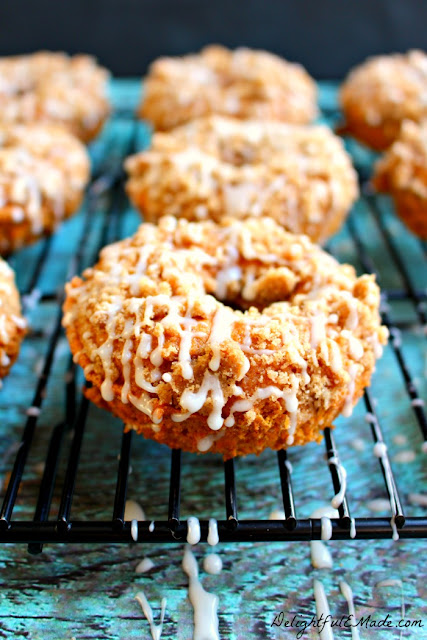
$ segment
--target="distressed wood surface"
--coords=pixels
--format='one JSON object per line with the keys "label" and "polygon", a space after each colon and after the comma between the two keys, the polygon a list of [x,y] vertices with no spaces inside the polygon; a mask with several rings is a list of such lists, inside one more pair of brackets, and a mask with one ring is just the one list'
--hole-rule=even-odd
{"label": "distressed wood surface", "polygon": [[[149,627],[134,597],[139,590],[144,590],[158,620],[161,596],[168,598],[163,637],[189,640],[192,636],[192,611],[187,592],[187,578],[181,568],[183,544],[131,545],[47,545],[40,556],[30,556],[23,545],[0,545],[0,637],[33,640],[92,639],[126,640],[150,637]],[[289,620],[296,614],[306,621],[314,614],[313,578],[322,579],[333,616],[338,618],[348,611],[337,584],[344,578],[353,588],[357,616],[384,618],[388,612],[397,623],[402,607],[399,587],[380,588],[375,585],[385,579],[402,579],[406,618],[423,620],[424,628],[404,631],[403,638],[427,638],[426,540],[389,541],[329,542],[334,562],[333,570],[315,570],[311,567],[309,543],[219,544],[224,568],[218,577],[204,574],[201,561],[209,549],[204,543],[194,547],[204,587],[219,596],[220,637],[226,639],[296,638],[296,631],[270,625],[281,610]],[[426,492],[426,466],[421,437],[393,350],[388,345],[372,382],[372,392],[407,515],[425,515],[425,508],[410,504],[409,495]],[[72,510],[73,519],[111,519],[122,424],[96,407],[90,407]],[[32,331],[12,372],[0,393],[0,469],[4,491],[40,369],[40,362],[54,318],[54,301],[36,305],[29,315]],[[351,418],[338,420],[335,436],[348,477],[348,496],[352,517],[376,515],[368,509],[371,500],[387,497],[379,465],[373,454],[369,426],[364,419],[364,406],[360,402]],[[13,517],[21,519],[32,518],[48,441],[54,426],[64,419],[64,377],[70,357],[66,340],[62,335],[56,348],[53,368]],[[170,455],[166,447],[134,437],[128,495],[142,505],[149,520],[166,519]],[[243,518],[267,518],[273,509],[282,508],[276,454],[266,451],[259,457],[250,456],[237,462],[238,515]],[[222,462],[213,455],[195,456],[183,454],[181,518],[194,516],[224,518]],[[322,446],[312,445],[290,451],[297,515],[308,518],[314,508],[326,504],[333,495]],[[69,261],[76,249],[83,212],[62,226],[52,241],[47,262],[36,286],[43,292],[54,292],[63,282]],[[412,305],[402,302],[392,304],[393,319],[405,323],[402,348],[421,397],[426,398],[424,337]],[[353,209],[352,218],[380,272],[383,286],[398,290],[403,284],[373,217],[361,202]],[[424,290],[427,284],[420,243],[404,229],[391,211],[386,197],[378,200],[394,240],[416,287]],[[95,168],[104,154],[131,133],[126,119],[115,118],[92,148]],[[17,253],[10,262],[16,267],[21,290],[25,289],[42,244]],[[85,263],[90,264],[102,227],[108,197],[94,214],[85,246]],[[346,228],[331,241],[333,251],[360,270],[357,254]],[[135,230],[139,219],[122,198],[112,207],[119,215],[119,233],[123,236]],[[112,97],[122,106],[134,106],[139,88],[137,82],[115,82]],[[56,518],[70,440],[65,438],[50,516]],[[380,630],[361,629],[361,638],[400,638],[399,629]],[[373,160],[369,153],[354,144],[350,147],[358,163],[366,166]],[[322,84],[322,105],[334,107],[335,87]],[[146,575],[135,574],[136,564],[147,555],[155,565]],[[416,458],[410,463],[399,462],[399,452],[413,450]],[[336,629],[336,638],[351,638],[350,630]],[[362,439],[365,449],[356,452],[353,439]],[[146,140],[146,130],[140,127],[138,139],[141,146]],[[302,638],[317,638],[316,629],[306,630]],[[398,435],[404,435],[407,441],[399,445]],[[387,509],[378,515],[389,516]]]}

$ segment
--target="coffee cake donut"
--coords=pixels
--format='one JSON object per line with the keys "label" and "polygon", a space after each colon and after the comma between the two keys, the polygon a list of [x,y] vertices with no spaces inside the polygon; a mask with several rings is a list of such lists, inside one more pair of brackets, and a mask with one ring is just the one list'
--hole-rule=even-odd
{"label": "coffee cake donut", "polygon": [[413,232],[422,238],[427,239],[427,123],[419,124],[406,120],[402,125],[400,135],[376,165],[373,180],[373,185],[378,191],[390,193],[394,201],[397,212],[401,218]]}
{"label": "coffee cake donut", "polygon": [[413,50],[404,54],[384,55],[371,58],[350,72],[340,91],[340,100],[346,121],[342,131],[349,133],[373,149],[380,150],[386,149],[398,136],[402,121],[406,119],[418,122],[427,117],[427,56],[423,51]]}
{"label": "coffee cake donut", "polygon": [[27,124],[25,125],[0,125],[0,253],[4,254],[28,244],[53,231],[59,222],[73,214],[80,205],[89,176],[90,168],[88,154],[83,144],[60,126],[43,124]]}
{"label": "coffee cake donut", "polygon": [[19,352],[20,344],[26,332],[26,322],[21,313],[20,301],[18,292],[15,285],[14,273],[7,263],[0,258],[0,379],[6,376],[17,357]]}
{"label": "coffee cake donut", "polygon": [[314,241],[323,241],[338,230],[358,194],[356,173],[340,139],[324,126],[292,125],[271,121],[239,121],[219,116],[210,116],[179,127],[170,132],[154,134],[151,148],[129,158],[125,164],[130,176],[126,191],[146,220],[154,222],[166,214],[194,221],[207,218],[219,221],[226,216],[240,218],[269,215],[290,232],[307,234]]}
{"label": "coffee cake donut", "polygon": [[0,123],[22,123],[38,121],[61,124],[86,143],[97,135],[109,113],[109,105],[106,93],[108,74],[106,70],[98,66],[93,58],[84,55],[70,56],[63,53],[49,52],[39,52],[34,54],[0,58]]}
{"label": "coffee cake donut", "polygon": [[339,264],[306,237],[287,233],[270,218],[193,223],[164,216],[157,225],[143,223],[133,237],[104,248],[98,264],[67,284],[63,322],[75,361],[79,363],[92,386],[85,391],[91,400],[120,417],[130,428],[171,447],[196,452],[220,452],[225,458],[319,440],[322,428],[331,424],[341,411],[348,415],[368,382],[387,335],[378,315],[379,291],[372,276],[356,277],[353,267]]}
{"label": "coffee cake donut", "polygon": [[166,57],[158,59],[151,65],[143,86],[143,96],[139,111],[140,117],[150,120],[157,130],[168,130],[195,118],[216,113],[242,119],[271,119],[296,123],[308,123],[317,116],[316,84],[301,65],[290,63],[271,53],[240,48],[233,51],[221,46],[213,45],[204,48],[200,53],[177,58]]}

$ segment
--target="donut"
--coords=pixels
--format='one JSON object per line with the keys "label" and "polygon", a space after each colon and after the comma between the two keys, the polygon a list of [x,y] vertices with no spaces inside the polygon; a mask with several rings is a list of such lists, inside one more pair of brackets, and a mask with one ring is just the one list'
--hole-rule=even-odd
{"label": "donut", "polygon": [[338,230],[358,194],[356,173],[340,139],[325,126],[293,125],[272,121],[240,121],[214,115],[191,122],[170,132],[154,134],[151,148],[129,158],[124,164],[130,176],[127,186],[128,195],[147,221],[155,222],[163,215],[172,215],[194,221],[208,218],[217,222],[226,216],[239,218],[268,215],[289,231],[306,234],[315,241],[321,242]]}
{"label": "donut", "polygon": [[98,66],[93,58],[85,55],[69,56],[63,53],[49,52],[38,52],[33,54],[0,58],[0,123],[24,123],[38,121],[59,124],[64,126],[83,141],[88,142],[97,135],[109,114],[110,109],[106,93],[108,74],[106,70]]}
{"label": "donut", "polygon": [[342,412],[347,416],[369,381],[387,334],[379,319],[379,290],[372,275],[356,277],[353,267],[341,264],[304,236],[291,235],[270,218],[193,222],[165,215],[157,226],[144,222],[134,236],[104,248],[97,264],[66,285],[63,322],[75,362],[79,363],[91,386],[85,391],[90,400],[121,418],[129,428],[170,447],[195,452],[219,452],[226,458],[320,440],[322,430]]}
{"label": "donut", "polygon": [[6,376],[18,355],[21,342],[26,332],[26,322],[21,313],[20,301],[18,292],[16,288],[15,281],[14,272],[5,261],[0,258],[0,379]]}
{"label": "donut", "polygon": [[410,230],[423,239],[427,239],[427,123],[417,124],[411,121],[404,121],[399,136],[376,165],[372,182],[377,191],[390,193],[394,201],[396,210],[400,217]]}
{"label": "donut", "polygon": [[345,119],[345,123],[341,129],[375,150],[383,150],[390,146],[399,134],[402,121],[406,119],[418,122],[427,117],[427,102],[425,98],[427,90],[427,54],[418,50],[413,50],[403,54],[384,55],[371,58],[351,71],[341,88],[340,100]]}
{"label": "donut", "polygon": [[36,124],[0,125],[0,253],[5,254],[33,242],[44,235],[52,233],[59,223],[77,210],[80,205],[90,173],[89,158],[85,147],[78,139],[58,125]]}
{"label": "donut", "polygon": [[311,122],[317,115],[317,96],[315,83],[302,66],[288,62],[269,52],[239,48],[233,51],[218,45],[212,45],[202,49],[201,53],[177,57],[162,57],[152,63],[143,85],[143,98],[138,112],[141,118],[149,119],[156,130],[168,130],[195,118],[215,113],[242,119],[269,119],[297,123]]}

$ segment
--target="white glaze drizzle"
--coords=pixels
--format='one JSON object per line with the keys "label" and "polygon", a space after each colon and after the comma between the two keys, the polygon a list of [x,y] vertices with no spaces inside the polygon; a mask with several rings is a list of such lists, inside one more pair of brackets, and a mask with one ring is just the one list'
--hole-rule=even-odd
{"label": "white glaze drizzle", "polygon": [[363,439],[361,438],[354,438],[350,443],[350,444],[355,451],[360,452],[364,451],[365,449],[365,443]]}
{"label": "white glaze drizzle", "polygon": [[413,450],[405,450],[399,452],[393,457],[393,461],[397,463],[408,463],[413,462],[416,458],[416,452]]}
{"label": "white glaze drizzle", "polygon": [[387,450],[387,446],[384,442],[380,441],[375,443],[373,450],[374,454],[377,458],[381,458],[386,454]]}
{"label": "white glaze drizzle", "polygon": [[209,363],[209,367],[212,371],[216,371],[219,369],[221,357],[220,354],[220,347],[223,342],[231,338],[231,333],[235,320],[235,316],[232,310],[228,307],[218,307],[218,308],[214,316],[209,337],[209,342],[212,348],[213,355]]}
{"label": "white glaze drizzle", "polygon": [[138,541],[138,521],[135,519],[134,518],[131,522],[131,535],[132,539],[136,542]]}
{"label": "white glaze drizzle", "polygon": [[393,513],[391,520],[390,519],[390,523],[392,530],[392,537],[394,541],[397,541],[399,539],[399,535],[395,521],[395,516]]}
{"label": "white glaze drizzle", "polygon": [[150,570],[155,566],[153,562],[150,558],[146,557],[144,557],[138,564],[135,569],[135,573],[140,574],[145,573]]}
{"label": "white glaze drizzle", "polygon": [[193,392],[186,388],[181,396],[181,406],[191,414],[195,413],[200,410],[205,403],[210,392],[213,408],[207,420],[208,426],[213,430],[219,430],[222,426],[224,422],[221,414],[225,401],[221,385],[219,378],[206,370],[203,379],[201,386],[197,392]]}
{"label": "white glaze drizzle", "polygon": [[414,407],[423,407],[425,404],[424,400],[420,398],[416,398],[411,401],[411,406]]}
{"label": "white glaze drizzle", "polygon": [[144,593],[145,592],[138,592],[135,597],[140,605],[145,616],[150,626],[151,635],[153,640],[160,640],[162,631],[166,608],[167,603],[167,599],[163,597],[161,601],[161,608],[160,621],[159,625],[154,625],[153,614],[152,609]]}
{"label": "white glaze drizzle", "polygon": [[332,536],[332,524],[330,518],[326,516],[322,516],[321,519],[321,540],[324,541],[330,540]]}
{"label": "white glaze drizzle", "polygon": [[238,400],[231,407],[229,416],[225,421],[225,426],[229,427],[234,425],[234,412],[247,412],[252,409],[256,400],[270,398],[278,399],[281,398],[285,401],[285,409],[289,412],[290,420],[289,432],[287,440],[287,444],[292,444],[294,440],[294,435],[297,424],[297,418],[298,402],[297,393],[299,382],[299,378],[294,375],[292,383],[292,389],[280,389],[273,385],[263,388],[258,388],[253,395],[249,398]]}
{"label": "white glaze drizzle", "polygon": [[187,521],[187,542],[192,545],[197,544],[200,540],[201,535],[200,524],[198,518],[193,516],[190,516]]}
{"label": "white glaze drizzle", "polygon": [[311,514],[311,518],[321,518],[321,540],[314,540],[310,541],[311,561],[313,567],[320,569],[330,569],[333,565],[332,557],[329,550],[323,541],[330,539],[332,535],[332,527],[330,518],[335,518],[339,516],[338,511],[330,506],[328,505],[315,509]]}
{"label": "white glaze drizzle", "polygon": [[385,474],[385,480],[390,497],[390,501],[389,506],[391,506],[393,515],[390,521],[390,525],[392,530],[392,537],[395,542],[399,539],[399,535],[395,521],[395,514],[397,511],[397,505],[394,496],[394,491],[387,461],[387,446],[382,440],[375,443],[373,449],[374,455],[382,461]]}
{"label": "white glaze drizzle", "polygon": [[353,593],[351,588],[348,583],[342,580],[339,584],[340,590],[342,594],[347,602],[349,615],[351,616],[351,634],[352,640],[359,640],[360,638],[358,627],[356,626],[357,622],[353,598]]}
{"label": "white glaze drizzle", "polygon": [[356,519],[352,518],[350,520],[350,530],[349,534],[351,539],[353,539],[355,538],[357,534],[355,520]]}
{"label": "white glaze drizzle", "polygon": [[217,575],[221,573],[222,567],[222,559],[218,554],[214,553],[208,553],[204,558],[203,563],[203,567],[206,572],[210,574]]}
{"label": "white glaze drizzle", "polygon": [[325,340],[326,336],[325,325],[326,327],[326,316],[320,312],[316,312],[313,316],[310,317],[310,343],[312,348],[316,349],[321,342]]}
{"label": "white glaze drizzle", "polygon": [[328,465],[335,464],[339,476],[340,482],[340,489],[338,493],[332,498],[331,503],[332,508],[338,508],[342,503],[344,499],[346,488],[347,480],[346,482],[347,475],[345,467],[342,465],[336,456],[334,456],[328,459]]}
{"label": "white glaze drizzle", "polygon": [[113,346],[118,312],[122,309],[123,303],[119,296],[114,296],[111,301],[106,307],[107,318],[105,326],[107,337],[103,344],[95,350],[95,354],[100,357],[104,371],[104,380],[101,385],[100,390],[103,399],[108,402],[114,400],[113,382],[111,376],[112,362]]}
{"label": "white glaze drizzle", "polygon": [[212,546],[216,546],[218,544],[219,540],[217,521],[216,519],[210,517],[209,522],[208,535],[207,540],[208,544]]}
{"label": "white glaze drizzle", "polygon": [[[328,602],[324,588],[322,582],[316,579],[313,582],[316,610],[317,618],[321,618],[322,614],[324,619],[330,616],[330,611]],[[334,636],[331,625],[330,618],[329,618],[322,629],[319,633],[320,640],[333,640]]]}
{"label": "white glaze drizzle", "polygon": [[194,610],[194,627],[193,640],[219,640],[217,608],[218,606],[218,598],[216,595],[206,592],[199,580],[197,562],[190,548],[187,545],[185,548],[182,566],[189,579],[189,598]]}
{"label": "white glaze drizzle", "polygon": [[209,451],[213,445],[216,441],[223,437],[224,432],[217,432],[219,433],[214,433],[204,437],[197,442],[197,447],[198,451],[203,452]]}
{"label": "white glaze drizzle", "polygon": [[324,543],[318,540],[310,541],[311,557],[311,563],[314,568],[321,569],[331,569],[333,565],[333,561],[329,550]]}
{"label": "white glaze drizzle", "polygon": [[348,393],[345,400],[344,406],[342,411],[342,415],[346,417],[351,417],[353,410],[354,394],[355,390],[356,378],[358,370],[358,366],[353,362],[351,362],[348,371],[350,378],[348,389]]}

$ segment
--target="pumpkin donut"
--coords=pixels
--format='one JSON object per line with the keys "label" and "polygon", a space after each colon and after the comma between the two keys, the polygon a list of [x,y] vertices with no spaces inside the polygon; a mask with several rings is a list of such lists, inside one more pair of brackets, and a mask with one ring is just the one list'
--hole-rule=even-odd
{"label": "pumpkin donut", "polygon": [[242,119],[270,119],[295,123],[308,123],[317,117],[316,84],[302,66],[288,62],[271,53],[240,48],[233,51],[219,45],[212,45],[203,49],[200,53],[173,58],[169,57],[159,58],[152,64],[144,81],[142,102],[139,108],[139,117],[150,120],[156,130],[168,130],[195,118],[216,113]]}
{"label": "pumpkin donut", "polygon": [[5,261],[0,258],[0,379],[6,376],[18,355],[21,342],[26,332],[26,321],[22,316],[19,295],[15,283],[14,273]]}
{"label": "pumpkin donut", "polygon": [[396,140],[376,165],[373,180],[373,185],[378,191],[390,193],[394,201],[397,213],[410,230],[423,239],[427,239],[427,123],[419,124],[409,121],[405,121],[402,126],[401,132]]}
{"label": "pumpkin donut", "polygon": [[0,125],[0,253],[5,254],[37,240],[42,236],[52,233],[61,221],[74,213],[80,205],[89,176],[90,170],[89,158],[85,147],[80,141],[61,127],[44,124],[27,124],[25,125]]}
{"label": "pumpkin donut", "polygon": [[306,234],[314,241],[323,241],[338,230],[358,194],[356,173],[340,139],[324,126],[292,125],[271,121],[239,121],[219,116],[211,116],[191,122],[168,133],[154,133],[151,148],[128,158],[125,165],[130,177],[126,187],[129,196],[146,220],[156,222],[164,213],[194,221],[210,218],[217,222],[226,216],[241,218],[268,215],[289,231]]}
{"label": "pumpkin donut", "polygon": [[384,55],[371,58],[350,72],[340,91],[340,100],[346,121],[340,131],[348,133],[375,150],[385,150],[398,137],[403,120],[408,119],[418,123],[427,117],[427,54],[418,50],[413,50],[403,54]]}
{"label": "pumpkin donut", "polygon": [[193,223],[164,216],[157,226],[145,222],[133,237],[103,248],[98,264],[67,284],[63,322],[75,361],[79,363],[92,386],[85,391],[91,400],[120,417],[130,428],[171,447],[194,452],[214,451],[226,458],[320,440],[321,431],[342,412],[347,415],[367,385],[388,333],[379,320],[379,290],[371,275],[356,277],[353,267],[339,264],[306,237],[291,235],[270,218]]}
{"label": "pumpkin donut", "polygon": [[106,70],[98,66],[93,58],[84,55],[70,56],[63,53],[49,52],[38,52],[33,54],[0,58],[0,123],[24,123],[37,121],[61,124],[86,143],[97,135],[109,114],[110,108],[106,93],[108,74]]}

